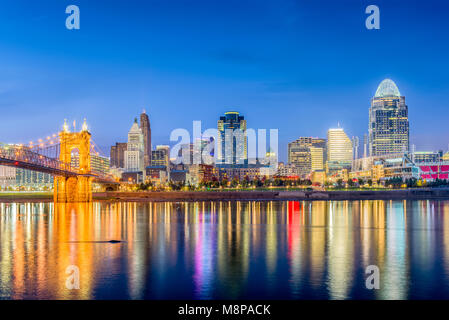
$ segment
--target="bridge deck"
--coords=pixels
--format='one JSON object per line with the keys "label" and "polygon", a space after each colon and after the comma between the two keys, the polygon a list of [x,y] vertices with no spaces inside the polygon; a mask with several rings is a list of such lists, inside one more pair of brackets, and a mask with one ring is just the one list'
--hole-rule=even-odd
{"label": "bridge deck", "polygon": [[57,176],[71,177],[80,176],[88,176],[94,178],[94,181],[102,183],[116,183],[112,176],[99,172],[92,171],[89,173],[80,173],[77,168],[53,158],[48,157],[35,152],[28,148],[21,146],[0,145],[0,165],[31,170],[34,171],[41,172]]}

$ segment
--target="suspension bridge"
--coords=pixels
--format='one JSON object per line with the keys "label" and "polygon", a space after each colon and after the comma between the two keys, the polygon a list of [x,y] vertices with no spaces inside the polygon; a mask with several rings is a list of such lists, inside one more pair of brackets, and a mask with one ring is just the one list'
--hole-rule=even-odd
{"label": "suspension bridge", "polygon": [[[65,120],[62,132],[49,136],[45,139],[40,139],[36,142],[31,142],[27,145],[10,145],[0,144],[0,165],[26,169],[49,174],[54,176],[54,201],[59,203],[72,202],[88,202],[92,201],[92,182],[108,185],[116,185],[118,184],[113,176],[103,172],[93,170],[91,167],[91,154],[98,155],[101,151],[91,138],[91,134],[88,130],[85,120],[80,132],[70,132],[69,127]],[[77,149],[79,159],[76,166],[72,165],[72,152]]]}

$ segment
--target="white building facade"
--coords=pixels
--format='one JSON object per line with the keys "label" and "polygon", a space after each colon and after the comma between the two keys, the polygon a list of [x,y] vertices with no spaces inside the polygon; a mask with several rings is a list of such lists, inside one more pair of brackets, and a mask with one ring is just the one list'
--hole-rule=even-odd
{"label": "white building facade", "polygon": [[142,130],[140,129],[136,119],[131,128],[128,134],[128,138],[127,149],[124,154],[125,170],[127,172],[133,172],[144,171],[144,140]]}

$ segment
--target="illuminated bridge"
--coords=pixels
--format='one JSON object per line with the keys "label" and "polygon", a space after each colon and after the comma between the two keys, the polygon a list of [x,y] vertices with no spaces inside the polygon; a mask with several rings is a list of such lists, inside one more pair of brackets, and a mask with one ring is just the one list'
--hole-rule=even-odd
{"label": "illuminated bridge", "polygon": [[[91,169],[91,154],[99,154],[97,145],[92,141],[85,122],[80,132],[70,132],[66,121],[62,132],[40,140],[36,143],[31,142],[28,146],[20,145],[8,145],[0,144],[0,165],[26,169],[50,174],[54,176],[54,198],[55,202],[87,202],[92,201],[92,182],[107,184],[118,184],[113,176],[102,172],[97,172]],[[76,149],[79,151],[79,166],[75,167],[71,165],[72,151]]]}

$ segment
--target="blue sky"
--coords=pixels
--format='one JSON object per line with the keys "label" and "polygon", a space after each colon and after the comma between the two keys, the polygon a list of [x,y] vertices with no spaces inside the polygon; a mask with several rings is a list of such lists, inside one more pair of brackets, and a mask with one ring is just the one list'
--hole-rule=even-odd
{"label": "blue sky", "polygon": [[[64,118],[80,122],[86,116],[95,141],[108,153],[108,147],[117,141],[126,141],[126,135],[135,117],[145,108],[150,116],[154,144],[168,144],[170,132],[177,127],[192,130],[192,121],[201,119],[204,128],[215,127],[218,117],[227,110],[241,111],[251,128],[279,128],[280,159],[285,161],[288,142],[302,136],[325,136],[327,129],[340,123],[349,136],[362,136],[367,131],[370,100],[381,80],[388,77],[396,82],[409,107],[411,141],[419,150],[446,149],[449,143],[449,128],[446,117],[449,93],[449,27],[447,20],[449,5],[446,1],[425,0],[351,0],[329,1],[319,0],[285,1],[241,0],[175,1],[102,0],[96,1],[30,0],[1,0],[0,9],[0,141],[21,143],[43,137],[60,129]],[[79,5],[81,13],[81,30],[65,29],[65,7],[71,4]],[[381,30],[365,29],[365,8],[372,3],[380,6]]]}

